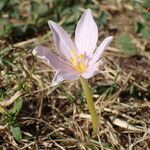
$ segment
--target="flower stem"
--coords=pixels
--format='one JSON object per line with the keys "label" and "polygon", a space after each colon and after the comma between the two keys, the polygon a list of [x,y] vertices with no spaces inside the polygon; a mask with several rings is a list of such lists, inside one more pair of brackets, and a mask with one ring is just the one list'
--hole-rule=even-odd
{"label": "flower stem", "polygon": [[92,93],[87,80],[81,77],[80,79],[82,86],[84,94],[86,98],[87,103],[89,111],[90,112],[92,121],[94,135],[95,134],[97,133],[99,128],[99,124],[98,115],[97,115],[93,100]]}

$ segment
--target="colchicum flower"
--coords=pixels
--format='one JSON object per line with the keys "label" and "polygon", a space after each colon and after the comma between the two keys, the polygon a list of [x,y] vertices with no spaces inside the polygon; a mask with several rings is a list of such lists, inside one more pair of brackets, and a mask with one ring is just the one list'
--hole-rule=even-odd
{"label": "colchicum flower", "polygon": [[99,65],[102,65],[102,61],[101,58],[104,51],[108,46],[112,40],[112,36],[110,36],[104,39],[104,40],[96,50],[96,46],[98,38],[98,29],[96,24],[92,17],[91,10],[87,9],[82,16],[78,22],[77,25],[75,32],[75,43],[73,43],[71,39],[67,33],[59,25],[52,21],[48,21],[49,26],[51,29],[53,37],[54,42],[59,54],[59,55],[52,53],[49,49],[45,47],[40,45],[36,47],[33,51],[33,55],[34,54],[45,62],[52,67],[56,71],[52,84],[55,85],[65,80],[67,80],[71,81],[79,79],[81,77],[88,79],[99,73]]}
{"label": "colchicum flower", "polygon": [[52,84],[55,85],[65,80],[73,81],[74,80],[80,79],[85,97],[86,97],[87,103],[91,116],[93,127],[94,134],[95,133],[97,133],[99,128],[99,121],[94,104],[92,94],[87,81],[86,79],[88,79],[99,73],[99,66],[103,63],[101,59],[102,55],[104,51],[108,46],[111,42],[113,38],[114,37],[110,36],[104,39],[104,40],[96,50],[96,46],[98,38],[98,29],[96,24],[93,19],[90,9],[87,9],[82,16],[78,22],[77,25],[75,32],[75,43],[73,43],[71,39],[67,33],[59,25],[52,21],[48,21],[48,23],[51,29],[55,45],[58,51],[58,54],[52,53],[54,52],[49,51],[49,49],[45,47],[40,45],[36,47],[33,51],[33,55],[34,54],[45,62],[49,65],[52,66],[56,73],[55,74]]}

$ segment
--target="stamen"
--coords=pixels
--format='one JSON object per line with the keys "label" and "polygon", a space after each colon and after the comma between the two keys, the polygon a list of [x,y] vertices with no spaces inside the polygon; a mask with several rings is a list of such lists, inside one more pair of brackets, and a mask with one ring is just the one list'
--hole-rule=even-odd
{"label": "stamen", "polygon": [[85,57],[85,55],[84,54],[80,54],[78,55],[75,50],[72,50],[72,57],[71,62],[73,66],[78,72],[82,72],[86,71]]}

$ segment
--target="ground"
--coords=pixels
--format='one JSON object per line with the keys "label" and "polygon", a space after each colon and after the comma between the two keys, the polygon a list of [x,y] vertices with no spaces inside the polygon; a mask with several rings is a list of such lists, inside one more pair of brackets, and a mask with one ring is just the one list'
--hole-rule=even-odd
{"label": "ground", "polygon": [[[0,110],[1,114],[0,129],[0,149],[15,150],[34,150],[49,150],[100,150],[150,150],[150,41],[150,32],[149,27],[150,13],[149,15],[150,5],[149,1],[103,1],[84,1],[80,2],[75,0],[71,2],[63,0],[62,2],[58,1],[24,1],[26,2],[6,0],[0,3],[1,15],[0,29],[4,32],[0,34],[0,69],[1,73],[0,80]],[[114,35],[114,40],[105,52],[103,58],[104,64],[100,69],[100,73],[89,80],[93,94],[96,108],[101,124],[99,131],[97,135],[92,135],[92,126],[88,109],[79,81],[67,82],[52,88],[51,83],[54,73],[51,68],[32,55],[33,48],[38,44],[47,45],[52,51],[56,51],[47,22],[49,18],[60,23],[70,34],[74,39],[74,28],[78,20],[85,8],[91,8],[94,16],[99,28],[99,43],[109,35]]]}

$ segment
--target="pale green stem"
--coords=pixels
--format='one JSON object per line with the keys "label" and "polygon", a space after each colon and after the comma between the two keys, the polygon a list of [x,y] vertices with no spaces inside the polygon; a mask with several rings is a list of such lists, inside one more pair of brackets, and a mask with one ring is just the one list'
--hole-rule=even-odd
{"label": "pale green stem", "polygon": [[80,79],[82,86],[83,90],[87,103],[89,111],[90,112],[92,121],[94,135],[95,134],[98,132],[99,126],[99,122],[98,115],[97,115],[93,100],[92,93],[87,80],[83,78],[80,78]]}

